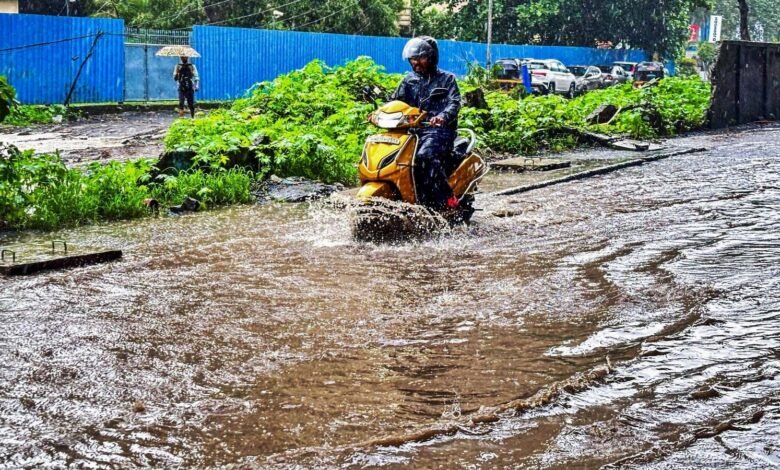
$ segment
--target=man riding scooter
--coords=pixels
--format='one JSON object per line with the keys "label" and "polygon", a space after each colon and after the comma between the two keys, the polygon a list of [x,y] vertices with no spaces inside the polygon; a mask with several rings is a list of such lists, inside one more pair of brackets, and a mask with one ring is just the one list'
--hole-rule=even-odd
{"label": "man riding scooter", "polygon": [[402,55],[411,65],[413,72],[406,75],[390,99],[398,100],[426,111],[430,117],[429,127],[412,130],[418,135],[419,142],[415,160],[417,164],[414,173],[420,203],[435,210],[455,210],[460,202],[454,195],[449,185],[444,163],[452,152],[458,124],[458,114],[461,104],[459,89],[454,75],[438,68],[439,54],[436,40],[426,35],[410,39],[405,46]]}

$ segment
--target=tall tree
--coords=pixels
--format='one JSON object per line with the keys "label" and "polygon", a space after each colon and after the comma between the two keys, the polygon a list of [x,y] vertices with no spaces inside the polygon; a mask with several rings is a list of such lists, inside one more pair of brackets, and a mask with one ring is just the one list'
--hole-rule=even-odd
{"label": "tall tree", "polygon": [[[748,14],[747,25],[751,39],[768,42],[780,42],[780,7],[777,0],[746,0],[748,7]],[[711,10],[712,14],[723,16],[723,39],[741,39],[741,15],[739,3],[744,0],[715,0]]]}
{"label": "tall tree", "polygon": [[739,4],[740,20],[740,39],[747,41],[750,41],[749,22],[749,8],[747,0],[738,0]]}
{"label": "tall tree", "polygon": [[[640,48],[667,56],[676,56],[686,43],[691,11],[707,0],[494,0],[494,41],[512,43],[532,43],[594,47],[597,41],[608,41],[624,47]],[[475,41],[485,41],[486,2],[474,0],[446,0],[453,13],[452,25],[448,30],[452,38]]]}
{"label": "tall tree", "polygon": [[86,6],[86,15],[122,18],[131,26],[157,28],[186,28],[196,24],[209,24],[255,28],[278,29],[390,36],[398,35],[397,19],[404,0],[81,0]]}

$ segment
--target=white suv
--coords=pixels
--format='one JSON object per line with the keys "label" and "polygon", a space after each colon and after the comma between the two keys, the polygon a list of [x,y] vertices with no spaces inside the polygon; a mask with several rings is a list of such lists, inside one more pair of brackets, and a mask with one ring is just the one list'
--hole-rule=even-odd
{"label": "white suv", "polygon": [[528,67],[534,80],[543,82],[547,88],[547,93],[554,93],[563,94],[571,98],[576,94],[576,78],[560,61],[552,59],[546,60],[532,60],[528,62]]}

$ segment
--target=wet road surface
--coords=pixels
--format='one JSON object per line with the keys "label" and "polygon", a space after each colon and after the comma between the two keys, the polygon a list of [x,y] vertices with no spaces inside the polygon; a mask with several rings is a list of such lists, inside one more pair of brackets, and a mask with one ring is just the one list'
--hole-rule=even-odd
{"label": "wet road surface", "polygon": [[[239,207],[199,214],[85,228],[50,236],[126,250],[123,262],[0,281],[0,466],[211,467],[229,465],[252,468],[411,466],[420,468],[591,468],[606,465],[646,468],[768,468],[780,466],[780,129],[691,137],[677,143],[712,148],[708,152],[680,156],[603,176],[507,197],[482,195],[473,227],[421,242],[382,246],[353,242],[343,213],[320,207],[268,205]],[[603,364],[609,355],[614,370],[604,381],[520,413],[503,413],[498,421],[424,442],[356,449],[355,444],[436,427],[536,393]],[[514,217],[490,215],[508,209]],[[42,238],[29,235],[10,243]]]}
{"label": "wet road surface", "polygon": [[117,114],[94,115],[76,122],[64,122],[60,124],[35,125],[28,128],[20,128],[8,126],[0,126],[0,142],[24,149],[34,149],[36,153],[54,153],[59,151],[64,162],[69,165],[85,164],[96,161],[122,160],[159,157],[164,148],[163,139],[168,128],[175,119],[176,114],[171,105],[171,111],[149,112],[128,112]]}

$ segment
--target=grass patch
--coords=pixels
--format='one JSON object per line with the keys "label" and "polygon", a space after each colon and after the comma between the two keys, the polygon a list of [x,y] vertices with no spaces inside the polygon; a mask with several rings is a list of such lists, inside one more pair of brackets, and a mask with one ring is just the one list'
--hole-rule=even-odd
{"label": "grass patch", "polygon": [[56,120],[66,120],[74,114],[69,108],[62,105],[51,105],[47,106],[29,105],[17,105],[10,108],[10,112],[2,123],[8,125],[21,127],[36,124],[46,124],[54,122]]}
{"label": "grass patch", "polygon": [[223,169],[206,173],[200,170],[192,170],[173,176],[152,177],[153,161],[144,159],[126,162],[95,163],[82,170],[67,168],[57,154],[34,155],[32,151],[20,151],[13,147],[0,149],[0,226],[18,229],[50,229],[88,224],[103,221],[137,218],[149,214],[144,204],[145,199],[154,197],[163,207],[178,204],[189,195],[210,206],[252,202],[250,188],[256,174],[239,168]]}

